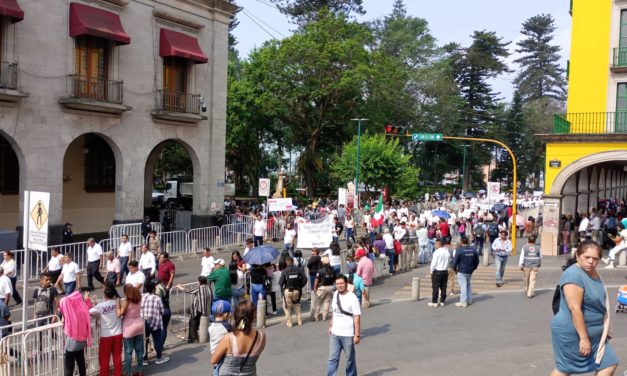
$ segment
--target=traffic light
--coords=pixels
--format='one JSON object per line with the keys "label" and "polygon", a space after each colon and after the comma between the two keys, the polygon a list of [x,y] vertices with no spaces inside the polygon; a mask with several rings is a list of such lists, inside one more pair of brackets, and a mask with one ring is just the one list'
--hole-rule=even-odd
{"label": "traffic light", "polygon": [[386,136],[403,136],[407,137],[411,136],[410,132],[405,128],[401,127],[397,127],[390,124],[386,124],[385,128],[385,132]]}

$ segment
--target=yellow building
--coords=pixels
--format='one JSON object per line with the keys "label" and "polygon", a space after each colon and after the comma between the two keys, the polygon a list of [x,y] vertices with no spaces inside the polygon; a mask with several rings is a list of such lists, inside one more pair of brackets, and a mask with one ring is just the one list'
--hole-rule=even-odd
{"label": "yellow building", "polygon": [[562,214],[589,212],[605,199],[614,198],[624,201],[627,190],[627,2],[619,0],[571,0],[572,28],[570,61],[569,65],[567,113],[555,115],[553,134],[541,135],[546,144],[544,231],[542,238],[542,248],[546,254],[556,254],[561,230],[560,218]]}

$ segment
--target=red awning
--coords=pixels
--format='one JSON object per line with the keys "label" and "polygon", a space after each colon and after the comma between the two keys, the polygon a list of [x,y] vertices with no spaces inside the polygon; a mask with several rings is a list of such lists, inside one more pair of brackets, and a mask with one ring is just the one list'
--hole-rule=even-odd
{"label": "red awning", "polygon": [[70,3],[70,36],[74,37],[84,35],[88,35],[98,37],[115,41],[119,45],[125,45],[130,43],[130,37],[123,28],[119,16],[120,15],[97,8],[77,3]]}
{"label": "red awning", "polygon": [[11,18],[13,22],[18,22],[24,20],[24,12],[17,3],[17,0],[0,0],[0,15],[7,16]]}
{"label": "red awning", "polygon": [[198,40],[194,37],[171,30],[165,29],[160,29],[160,56],[165,57],[174,56],[184,58],[192,61],[196,63],[208,63],[208,58],[202,51],[199,45]]}

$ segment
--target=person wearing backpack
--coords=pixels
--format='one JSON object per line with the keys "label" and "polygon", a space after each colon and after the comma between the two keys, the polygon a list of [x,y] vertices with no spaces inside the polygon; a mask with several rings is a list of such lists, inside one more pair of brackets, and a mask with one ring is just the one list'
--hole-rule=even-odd
{"label": "person wearing backpack", "polygon": [[[50,274],[46,272],[40,274],[40,285],[36,287],[33,294],[34,304],[33,310],[34,314],[34,319],[39,319],[48,316],[53,315],[57,307],[57,303],[56,298],[58,295],[56,288],[52,287]],[[41,326],[49,324],[51,320],[38,320],[35,326]]]}
{"label": "person wearing backpack", "polygon": [[292,308],[294,308],[297,320],[297,325],[302,326],[301,309],[300,302],[303,287],[307,285],[307,278],[302,268],[294,265],[294,259],[290,257],[287,260],[287,268],[281,272],[279,283],[281,290],[283,293],[283,306],[286,317],[286,324],[288,327],[292,327]]}
{"label": "person wearing backpack", "polygon": [[319,316],[322,312],[322,319],[326,321],[333,293],[333,288],[336,275],[333,268],[329,264],[329,258],[325,256],[321,258],[322,266],[318,271],[314,285],[314,290],[317,297],[313,311],[313,315],[314,321],[319,321]]}
{"label": "person wearing backpack", "polygon": [[474,242],[479,256],[482,256],[484,244],[486,229],[483,218],[480,218],[477,224],[474,225],[473,230]]}

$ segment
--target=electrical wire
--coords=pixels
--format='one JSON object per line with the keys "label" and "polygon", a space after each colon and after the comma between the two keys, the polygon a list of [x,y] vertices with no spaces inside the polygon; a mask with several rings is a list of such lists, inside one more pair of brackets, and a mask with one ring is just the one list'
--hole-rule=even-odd
{"label": "electrical wire", "polygon": [[261,25],[254,19],[250,16],[246,10],[242,9],[242,13],[248,17],[254,23],[265,32],[273,39],[278,39],[276,36],[271,33]]}
{"label": "electrical wire", "polygon": [[270,25],[264,21],[259,17],[253,14],[248,12],[244,9],[241,10],[244,12],[250,13],[247,15],[254,17],[265,25],[270,29],[272,30],[283,37],[284,38],[286,38],[286,35],[277,30]]}

